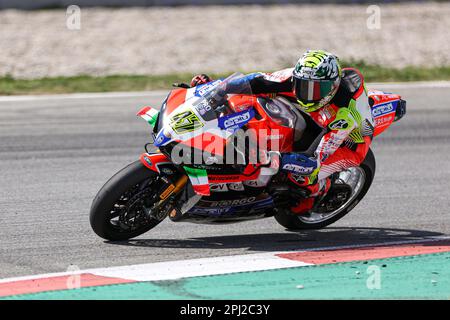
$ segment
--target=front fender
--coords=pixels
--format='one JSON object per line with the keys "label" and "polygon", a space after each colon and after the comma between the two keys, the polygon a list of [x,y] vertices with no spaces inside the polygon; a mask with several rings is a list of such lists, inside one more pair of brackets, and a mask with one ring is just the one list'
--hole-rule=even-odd
{"label": "front fender", "polygon": [[[174,164],[165,155],[161,154],[154,154],[144,153],[140,155],[140,160],[145,167],[162,175],[171,175],[176,174],[177,170]],[[184,167],[185,171],[191,182],[194,190],[196,194],[210,196],[209,182],[206,170],[187,168],[189,167]]]}
{"label": "front fender", "polygon": [[174,165],[169,158],[164,155],[160,153],[152,154],[148,153],[144,153],[140,155],[140,160],[143,165],[149,169],[163,175],[171,175],[176,173],[177,171]]}

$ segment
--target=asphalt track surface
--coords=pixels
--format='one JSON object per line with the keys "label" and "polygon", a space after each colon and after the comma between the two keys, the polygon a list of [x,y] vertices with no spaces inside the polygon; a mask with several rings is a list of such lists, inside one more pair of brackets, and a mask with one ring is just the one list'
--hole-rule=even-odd
{"label": "asphalt track surface", "polygon": [[[137,159],[149,137],[149,125],[134,115],[144,105],[159,106],[164,96],[158,93],[141,94],[55,97],[0,98],[0,278],[65,271],[77,267],[81,269],[261,252],[296,250],[333,246],[392,242],[450,235],[450,90],[448,84],[440,87],[416,85],[409,87],[393,85],[391,91],[402,94],[408,103],[407,115],[375,140],[372,146],[377,160],[377,173],[371,189],[362,202],[346,217],[326,229],[316,231],[288,232],[272,218],[230,225],[215,226],[165,221],[144,235],[126,242],[107,242],[95,235],[89,224],[89,208],[96,193],[109,177],[129,163]],[[368,87],[388,89],[388,85]]]}

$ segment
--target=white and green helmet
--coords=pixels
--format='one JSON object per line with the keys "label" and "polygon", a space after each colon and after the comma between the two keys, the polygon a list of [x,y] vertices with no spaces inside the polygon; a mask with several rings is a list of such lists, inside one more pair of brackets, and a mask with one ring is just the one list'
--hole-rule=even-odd
{"label": "white and green helmet", "polygon": [[307,112],[312,112],[317,110],[329,103],[336,93],[341,80],[341,69],[338,58],[332,54],[322,50],[307,50],[299,60],[296,65],[293,72],[293,85],[294,91],[301,109]]}

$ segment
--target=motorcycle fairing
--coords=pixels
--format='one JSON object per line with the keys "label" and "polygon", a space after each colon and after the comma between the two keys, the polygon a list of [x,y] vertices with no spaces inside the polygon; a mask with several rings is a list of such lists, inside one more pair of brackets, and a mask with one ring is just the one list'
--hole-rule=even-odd
{"label": "motorcycle fairing", "polygon": [[225,219],[236,219],[249,217],[253,217],[256,215],[264,215],[269,208],[273,208],[274,204],[273,198],[265,193],[257,196],[234,199],[215,201],[208,199],[207,200],[203,199],[198,202],[199,203],[186,213],[186,218],[196,219],[194,217]]}
{"label": "motorcycle fairing", "polygon": [[371,107],[372,116],[373,116],[375,125],[374,136],[377,136],[390,126],[393,122],[399,120],[405,114],[406,110],[405,102],[401,99],[400,95],[388,93],[382,91],[376,90],[371,90],[368,92],[369,98],[369,103]]}
{"label": "motorcycle fairing", "polygon": [[294,137],[294,127],[289,127],[282,123],[280,118],[276,118],[272,115],[270,113],[268,106],[270,99],[261,97],[259,97],[254,105],[255,110],[258,116],[251,119],[247,125],[248,128],[260,133],[266,132],[267,150],[285,152],[289,152],[293,151]]}
{"label": "motorcycle fairing", "polygon": [[[228,138],[232,136],[235,131],[247,123],[254,115],[251,109],[225,117],[204,117],[207,111],[202,116],[200,107],[196,107],[202,104],[192,105],[186,102],[185,105],[175,110],[167,119],[171,119],[169,125],[164,125],[162,131],[166,129],[173,140],[165,139],[160,139],[166,144],[176,139],[179,143],[190,148],[193,147],[198,150],[200,150],[212,157],[218,156],[223,157]],[[207,171],[203,169],[192,168],[184,166],[186,172],[196,193],[200,195],[210,195],[208,176]],[[180,132],[179,128],[188,128],[187,133]],[[183,123],[178,124],[179,114],[183,114],[180,118]],[[191,126],[193,121],[200,123]],[[188,112],[191,118],[185,116]]]}
{"label": "motorcycle fairing", "polygon": [[[206,155],[208,161],[217,157],[223,157],[229,138],[239,129],[245,125],[256,115],[252,108],[238,112],[232,112],[228,109],[228,114],[224,114],[218,107],[210,102],[213,97],[232,82],[224,83],[224,88],[217,89],[223,81],[219,80],[208,84],[184,90],[184,94],[178,89],[166,99],[165,106],[158,124],[154,145],[160,148],[173,143],[168,150],[178,152],[186,150],[200,150],[202,156]],[[188,176],[195,192],[200,195],[210,195],[208,175],[206,170],[190,163],[180,162]],[[229,78],[236,81],[242,78],[238,74]],[[146,109],[140,115],[146,115],[152,109]],[[251,93],[245,85],[244,94]],[[174,152],[175,157],[181,155]],[[181,161],[187,160],[180,157]]]}
{"label": "motorcycle fairing", "polygon": [[[223,155],[223,150],[228,138],[232,136],[234,132],[246,124],[256,115],[252,109],[221,117],[213,116],[208,112],[212,110],[204,110],[208,107],[201,98],[192,97],[186,101],[172,112],[164,117],[162,126],[156,136],[154,145],[160,147],[175,141],[189,147],[194,147],[203,150],[213,141],[216,145],[221,147],[215,147],[212,154]],[[138,114],[154,126],[157,115],[154,109],[145,106]]]}
{"label": "motorcycle fairing", "polygon": [[[199,128],[198,132],[194,132],[190,135],[178,136],[177,141],[183,145],[190,148],[192,147],[205,153],[211,157],[218,156],[223,157],[226,146],[231,136],[239,129],[248,123],[255,115],[253,108],[245,111],[229,115],[206,121],[204,127]],[[171,141],[163,140],[165,145]]]}
{"label": "motorcycle fairing", "polygon": [[140,160],[143,165],[149,169],[156,172],[160,174],[173,174],[177,171],[176,170],[171,160],[164,155],[160,153],[153,154],[145,153],[144,153],[140,155]]}

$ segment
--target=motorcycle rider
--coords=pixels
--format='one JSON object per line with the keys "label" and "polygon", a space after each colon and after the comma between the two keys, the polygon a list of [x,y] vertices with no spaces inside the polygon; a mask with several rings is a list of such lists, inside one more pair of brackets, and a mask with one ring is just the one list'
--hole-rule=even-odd
{"label": "motorcycle rider", "polygon": [[[286,172],[291,183],[303,190],[307,190],[307,197],[294,204],[290,211],[296,214],[305,214],[313,208],[317,200],[326,195],[332,185],[329,178],[332,174],[361,164],[367,153],[372,140],[374,128],[374,122],[369,104],[363,77],[359,71],[353,68],[346,68],[342,69],[336,56],[323,50],[307,50],[294,67],[270,73],[253,73],[246,76],[254,94],[266,94],[272,97],[279,95],[290,101],[292,105],[308,115],[321,127],[327,130],[322,137],[312,157],[298,152],[284,153],[281,157],[281,169]],[[194,77],[191,82],[192,87],[212,81],[205,73]]]}

